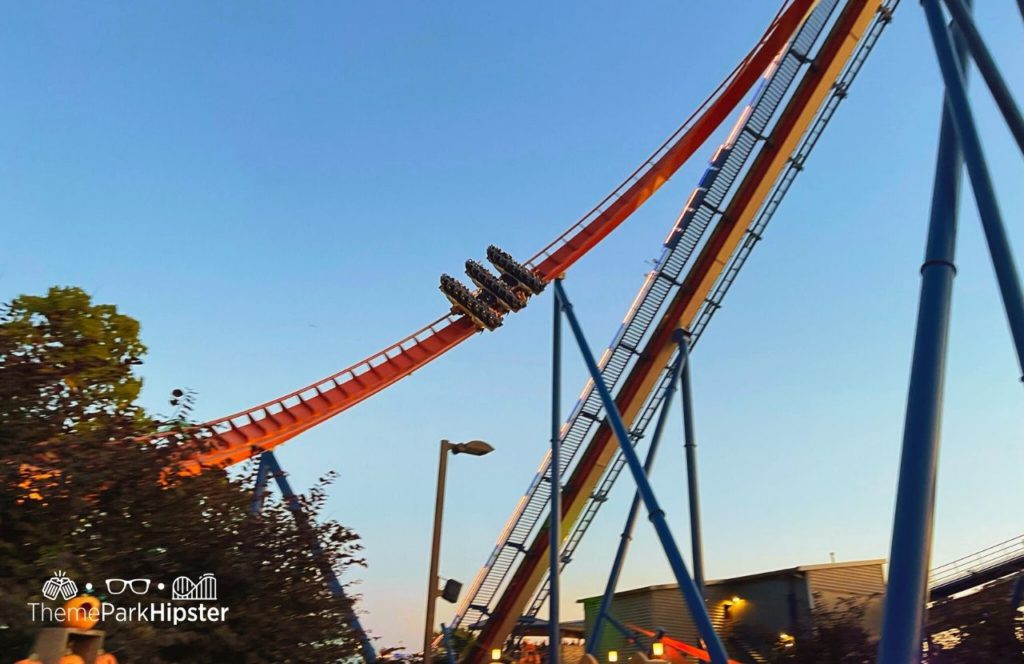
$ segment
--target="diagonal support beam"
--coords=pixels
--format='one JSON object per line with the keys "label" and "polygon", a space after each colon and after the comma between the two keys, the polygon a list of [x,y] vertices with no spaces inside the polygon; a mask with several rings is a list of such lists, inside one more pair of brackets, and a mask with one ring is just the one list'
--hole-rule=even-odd
{"label": "diagonal support beam", "polygon": [[[334,597],[348,606],[348,625],[360,643],[364,661],[368,664],[375,664],[377,660],[376,651],[361,623],[334,570],[325,558],[323,550],[309,523],[309,518],[303,509],[299,499],[292,489],[286,476],[272,451],[268,451],[261,454],[257,480],[266,467],[266,475],[273,476],[289,509],[292,513],[300,533],[307,539],[309,547],[323,574]],[[265,475],[263,482],[264,493],[267,479]],[[261,505],[263,496],[259,498]]]}
{"label": "diagonal support beam", "polygon": [[[631,542],[642,498],[638,490],[634,496],[620,540],[601,602],[591,631],[586,640],[586,648],[588,653],[596,656],[604,628],[605,620],[613,620],[610,611],[616,588]],[[686,359],[684,354],[680,353],[670,368],[671,378],[668,383],[659,415],[643,467],[645,476],[649,477],[669,414],[673,397],[680,379],[681,372]]]}
{"label": "diagonal support beam", "polygon": [[954,23],[962,36],[981,75],[987,84],[999,109],[1002,113],[1020,150],[1024,155],[1024,118],[981,35],[978,30],[968,8],[962,0],[943,0],[952,15]]}
{"label": "diagonal support beam", "polygon": [[627,464],[632,474],[683,596],[700,635],[707,645],[712,664],[727,664],[728,660],[724,646],[715,631],[703,599],[688,571],[665,515],[646,476],[642,465],[630,441],[628,432],[619,413],[617,406],[601,376],[600,370],[560,281],[554,281],[554,289],[562,308],[602,402]]}
{"label": "diagonal support beam", "polygon": [[958,63],[965,60],[954,51],[952,39],[943,22],[943,16],[937,0],[922,0],[937,57],[946,87],[946,103],[957,135],[973,188],[976,202],[1015,346],[1022,377],[1024,381],[1024,294],[1003,220],[997,201],[966,91],[963,71]]}

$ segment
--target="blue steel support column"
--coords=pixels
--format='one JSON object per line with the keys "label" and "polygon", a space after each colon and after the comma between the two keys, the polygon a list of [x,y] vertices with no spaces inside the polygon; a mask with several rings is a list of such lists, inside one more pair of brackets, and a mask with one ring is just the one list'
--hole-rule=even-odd
{"label": "blue steel support column", "polygon": [[685,459],[686,459],[688,495],[694,581],[699,591],[703,597],[705,581],[699,494],[696,453],[696,439],[694,428],[693,402],[690,375],[689,345],[690,337],[689,332],[681,329],[676,331],[676,341],[680,350],[680,356],[684,358],[681,379],[681,393],[683,413]]}
{"label": "blue steel support column", "polygon": [[728,660],[723,644],[715,631],[702,598],[688,572],[675,539],[666,520],[665,513],[658,502],[637,455],[630,442],[629,435],[620,415],[616,404],[602,376],[570,303],[560,282],[554,281],[554,287],[581,353],[601,398],[609,420],[627,464],[633,476],[683,596],[695,623],[698,633],[707,645],[712,664],[727,664]]}
{"label": "blue steel support column", "polygon": [[447,625],[443,621],[440,625],[441,633],[443,638],[443,642],[447,657],[448,664],[456,664],[456,658],[451,643],[451,634]]}
{"label": "blue steel support column", "polygon": [[[274,477],[282,494],[300,530],[309,530],[308,518],[302,508],[300,501],[293,491],[273,452],[268,451],[261,454],[261,461],[266,461],[269,473]],[[313,535],[308,543],[315,559],[321,561],[321,570],[326,578],[331,592],[334,597],[347,603],[348,599],[341,584],[332,568],[323,558],[323,550],[318,540]],[[361,645],[364,661],[368,664],[374,664],[377,660],[375,649],[357,617],[354,608],[350,608],[348,620],[350,629],[354,632]]]}
{"label": "blue steel support column", "polygon": [[978,31],[967,6],[960,0],[943,0],[951,13],[954,22],[981,74],[986,82],[1020,149],[1024,154],[1024,118],[984,41]]}
{"label": "blue steel support column", "polygon": [[[550,557],[549,590],[549,649],[548,658],[549,664],[559,664],[561,653],[560,649],[561,641],[559,610],[560,594],[560,565],[562,501],[561,496],[560,451],[561,421],[560,409],[561,387],[561,305],[560,300],[557,296],[553,298],[552,359],[552,390],[550,443],[551,447],[550,474],[551,508],[549,530],[550,537],[549,550]],[[555,280],[556,287],[560,278]]]}
{"label": "blue steel support column", "polygon": [[922,276],[915,340],[905,421],[883,622],[882,636],[879,646],[879,664],[913,664],[920,661],[922,648],[922,628],[927,587],[941,423],[944,377],[953,283],[956,272],[955,259],[958,208],[963,159],[948,103],[943,108],[925,259],[921,269]]}
{"label": "blue steel support column", "polygon": [[962,56],[958,58],[948,32],[943,24],[942,12],[937,0],[922,0],[942,74],[946,85],[947,103],[956,131],[973,188],[976,201],[1017,353],[1019,366],[1024,380],[1024,295],[983,152],[968,100],[962,71],[957,62],[966,62]]}
{"label": "blue steel support column", "polygon": [[1024,572],[1019,573],[1014,585],[1014,589],[1011,596],[1011,605],[1015,611],[1018,610],[1024,600]]}
{"label": "blue steel support column", "polygon": [[264,502],[269,473],[268,463],[264,457],[266,453],[261,454],[258,466],[252,502],[250,509],[253,514],[260,512]]}
{"label": "blue steel support column", "polygon": [[618,620],[609,614],[606,618],[608,622],[626,638],[627,642],[638,645],[639,643],[639,638],[641,635],[627,627]]}
{"label": "blue steel support column", "polygon": [[[612,619],[610,613],[612,601],[631,541],[640,507],[641,497],[638,490],[634,496],[620,540],[601,602],[590,634],[586,640],[586,652],[597,657],[597,650],[603,631],[605,618]],[[668,417],[673,397],[679,383],[681,369],[685,359],[681,353],[670,368],[671,377],[668,383],[657,422],[644,464],[644,474],[649,477]]]}

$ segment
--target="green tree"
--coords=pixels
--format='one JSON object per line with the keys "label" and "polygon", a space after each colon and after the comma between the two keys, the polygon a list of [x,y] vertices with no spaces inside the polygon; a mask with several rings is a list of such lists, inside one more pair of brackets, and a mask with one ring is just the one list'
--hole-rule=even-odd
{"label": "green tree", "polygon": [[1024,662],[1024,615],[1010,602],[1014,580],[1010,578],[988,585],[970,594],[940,602],[932,606],[929,611],[929,623],[932,636],[926,660],[930,664],[966,664],[982,661],[1013,663]]}
{"label": "green tree", "polygon": [[[1024,614],[1010,603],[1014,579],[1009,577],[964,595],[930,604],[927,615],[929,639],[923,646],[922,661],[928,664],[973,664],[980,662],[1024,663]],[[864,604],[851,599],[831,607],[814,611],[814,628],[788,644],[780,644],[771,661],[791,664],[831,662],[868,663],[876,661],[877,642],[864,629]]]}
{"label": "green tree", "polygon": [[778,644],[772,662],[792,664],[820,664],[826,662],[837,664],[864,664],[875,661],[875,646],[865,627],[866,598],[843,598],[830,606],[821,605],[816,595],[818,607],[813,611],[811,629],[805,633],[796,635],[794,640]]}
{"label": "green tree", "polygon": [[[0,312],[0,653],[26,655],[41,623],[32,621],[27,602],[43,602],[42,582],[61,569],[81,585],[90,580],[101,593],[106,578],[147,578],[168,585],[163,593],[153,590],[145,600],[168,600],[172,579],[212,572],[218,580],[218,605],[229,607],[226,622],[158,623],[105,621],[108,649],[127,661],[210,663],[330,662],[345,660],[357,652],[357,642],[342,628],[351,609],[329,596],[320,568],[307,547],[309,531],[300,529],[285,505],[273,499],[258,516],[250,513],[252,474],[239,478],[218,470],[187,478],[166,471],[195,450],[195,443],[172,434],[159,443],[139,442],[139,436],[175,426],[145,413],[136,403],[143,382],[134,372],[146,350],[138,338],[139,324],[110,305],[97,305],[78,288],[52,288],[45,297],[17,297]],[[357,535],[335,522],[318,520],[327,479],[302,498],[313,535],[320,541],[328,564],[340,572],[361,562]],[[118,605],[129,602],[121,595],[107,599]]]}

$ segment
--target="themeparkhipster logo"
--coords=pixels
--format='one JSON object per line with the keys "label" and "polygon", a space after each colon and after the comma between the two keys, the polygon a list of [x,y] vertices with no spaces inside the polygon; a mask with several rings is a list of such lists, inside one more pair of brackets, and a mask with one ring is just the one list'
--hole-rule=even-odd
{"label": "themeparkhipster logo", "polygon": [[169,600],[157,598],[137,599],[149,595],[153,587],[158,592],[166,590],[166,584],[146,578],[123,579],[119,578],[106,579],[104,585],[108,599],[100,600],[90,594],[95,590],[92,583],[84,583],[84,593],[79,596],[78,585],[62,571],[56,571],[42,586],[42,596],[51,601],[66,600],[66,605],[54,607],[42,602],[29,602],[32,621],[54,622],[88,629],[99,621],[165,623],[175,625],[192,622],[224,622],[229,608],[206,603],[217,601],[217,580],[213,574],[207,573],[194,580],[186,576],[179,576],[173,580]]}

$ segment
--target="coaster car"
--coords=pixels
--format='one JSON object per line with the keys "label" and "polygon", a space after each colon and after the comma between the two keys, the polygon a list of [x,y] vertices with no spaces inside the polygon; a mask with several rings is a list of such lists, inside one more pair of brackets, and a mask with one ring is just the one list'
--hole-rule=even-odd
{"label": "coaster car", "polygon": [[481,289],[490,294],[492,299],[499,309],[506,311],[518,311],[526,305],[526,295],[517,293],[510,285],[496,276],[481,264],[472,260],[467,260],[465,265],[467,276]]}
{"label": "coaster car", "polygon": [[511,280],[530,294],[535,295],[540,293],[545,289],[545,284],[537,275],[520,263],[516,261],[507,253],[492,244],[487,250],[487,258],[503,276]]}
{"label": "coaster car", "polygon": [[469,317],[479,329],[493,330],[502,325],[501,317],[487,304],[479,298],[458,280],[446,274],[442,274],[440,280],[440,290],[452,304],[455,309]]}

